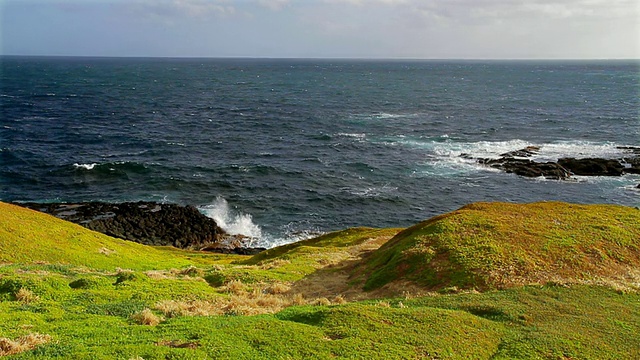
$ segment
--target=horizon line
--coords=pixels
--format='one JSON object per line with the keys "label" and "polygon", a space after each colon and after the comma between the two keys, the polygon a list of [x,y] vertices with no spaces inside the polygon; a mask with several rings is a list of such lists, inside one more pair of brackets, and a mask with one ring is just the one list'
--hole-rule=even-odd
{"label": "horizon line", "polygon": [[472,57],[432,58],[408,57],[296,57],[250,56],[154,56],[132,55],[44,55],[40,54],[36,55],[14,54],[0,54],[0,57],[5,57],[60,58],[94,58],[117,59],[233,59],[256,60],[345,60],[368,61],[640,61],[640,58],[523,58],[518,57],[510,58],[486,58],[480,57],[476,58]]}

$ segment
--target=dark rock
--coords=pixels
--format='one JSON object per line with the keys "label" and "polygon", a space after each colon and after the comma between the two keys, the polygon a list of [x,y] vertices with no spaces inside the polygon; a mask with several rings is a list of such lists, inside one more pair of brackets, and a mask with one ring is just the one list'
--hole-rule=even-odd
{"label": "dark rock", "polygon": [[533,146],[527,146],[526,148],[518,150],[505,153],[500,155],[502,158],[517,157],[530,157],[538,153],[540,149],[539,147]]}
{"label": "dark rock", "polygon": [[517,159],[510,157],[495,159],[479,159],[478,162],[495,168],[500,169],[508,173],[513,173],[520,176],[529,177],[538,177],[542,176],[549,179],[568,179],[571,175],[568,171],[557,163],[549,162],[541,163],[532,161],[528,159]]}
{"label": "dark rock", "polygon": [[[640,154],[640,147],[618,147],[618,149],[634,154],[624,158],[616,159],[590,158],[583,159],[569,158],[562,158],[555,162],[536,162],[526,158],[536,155],[540,149],[540,147],[530,146],[523,149],[513,151],[502,154],[496,159],[479,158],[475,160],[481,164],[526,177],[538,177],[543,176],[549,179],[558,179],[563,180],[570,179],[572,175],[587,176],[620,176],[626,174],[640,174],[640,156],[635,156],[635,154]],[[469,159],[472,158],[469,154],[462,154],[461,157]]]}
{"label": "dark rock", "polygon": [[621,163],[625,166],[624,171],[625,173],[632,174],[640,174],[640,156],[635,156],[637,157],[628,157],[621,159]]}
{"label": "dark rock", "polygon": [[557,163],[565,168],[575,175],[586,176],[620,176],[624,173],[625,167],[618,160],[595,158],[578,159],[574,158],[560,158]]}
{"label": "dark rock", "polygon": [[254,247],[248,247],[246,246],[250,239],[248,237],[241,235],[231,235],[227,234],[219,238],[218,242],[205,245],[198,250],[226,254],[253,255],[266,250],[266,248]]}
{"label": "dark rock", "polygon": [[225,254],[249,255],[254,255],[266,250],[266,248],[254,247],[238,247],[234,248],[214,247],[209,247],[201,250],[204,251]]}
{"label": "dark rock", "polygon": [[618,146],[617,149],[624,150],[633,154],[640,155],[640,147],[630,146]]}
{"label": "dark rock", "polygon": [[214,220],[202,214],[194,206],[182,206],[174,204],[161,204],[150,202],[134,202],[116,203],[87,202],[74,204],[56,203],[45,204],[35,203],[18,203],[18,205],[50,214],[67,221],[73,222],[95,231],[114,237],[154,246],[171,246],[198,250],[210,246],[217,246],[231,252],[242,252],[247,239],[240,236],[231,236],[218,226]]}

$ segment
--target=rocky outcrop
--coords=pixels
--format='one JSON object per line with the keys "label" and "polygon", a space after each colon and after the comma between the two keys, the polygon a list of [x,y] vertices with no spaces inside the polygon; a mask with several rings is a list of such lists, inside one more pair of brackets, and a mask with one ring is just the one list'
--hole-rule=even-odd
{"label": "rocky outcrop", "polygon": [[542,176],[549,179],[554,179],[558,180],[563,179],[567,179],[572,175],[569,171],[557,163],[549,162],[540,163],[527,159],[520,159],[507,157],[496,159],[479,159],[479,163],[484,164],[491,167],[500,169],[508,173],[514,173],[521,176],[528,177],[538,177]]}
{"label": "rocky outcrop", "polygon": [[[617,159],[589,158],[578,159],[574,158],[562,158],[554,162],[538,162],[528,159],[540,152],[540,147],[531,146],[502,154],[496,159],[483,158],[476,159],[478,163],[507,172],[526,177],[544,177],[548,179],[566,180],[575,175],[580,176],[620,176],[626,174],[640,174],[640,147],[619,147],[618,149],[626,153],[624,157]],[[472,158],[469,154],[462,154],[461,157]]]}
{"label": "rocky outcrop", "polygon": [[202,214],[194,206],[182,206],[174,204],[163,204],[152,202],[126,202],[117,204],[97,202],[88,202],[84,203],[19,203],[18,205],[50,214],[67,221],[73,222],[95,231],[114,237],[148,245],[163,246],[173,246],[178,248],[233,253],[241,253],[260,250],[245,248],[247,238],[240,236],[230,235],[218,226],[214,220]]}
{"label": "rocky outcrop", "polygon": [[596,158],[587,158],[583,159],[569,158],[562,158],[558,160],[558,164],[569,170],[573,175],[586,176],[622,176],[625,172],[625,166],[621,164],[619,160]]}

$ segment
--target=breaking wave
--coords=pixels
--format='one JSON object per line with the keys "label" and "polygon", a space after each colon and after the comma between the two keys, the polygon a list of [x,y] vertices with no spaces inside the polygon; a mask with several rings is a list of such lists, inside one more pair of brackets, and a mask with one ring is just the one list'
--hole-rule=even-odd
{"label": "breaking wave", "polygon": [[232,209],[225,198],[217,197],[213,204],[202,206],[199,210],[210,218],[214,219],[219,226],[228,233],[234,235],[242,235],[254,239],[258,239],[262,238],[262,229],[254,223],[251,215],[242,213]]}
{"label": "breaking wave", "polygon": [[305,240],[323,234],[319,230],[300,228],[305,224],[298,224],[290,223],[282,227],[282,234],[278,236],[266,233],[258,224],[254,223],[252,215],[240,211],[231,207],[226,199],[222,197],[217,197],[213,203],[199,207],[199,210],[205,215],[215,220],[218,225],[229,234],[246,236],[248,239],[246,247],[259,247],[270,248],[294,242]]}
{"label": "breaking wave", "polygon": [[554,161],[564,157],[585,158],[621,158],[629,154],[622,148],[628,145],[609,142],[600,143],[587,141],[564,141],[548,143],[539,143],[517,139],[506,141],[495,141],[461,142],[453,140],[441,136],[436,138],[420,139],[411,139],[404,137],[399,137],[393,141],[385,141],[390,145],[396,146],[401,145],[417,150],[423,150],[425,160],[423,164],[427,169],[425,170],[428,175],[450,175],[475,171],[482,169],[486,171],[490,169],[477,163],[476,159],[485,158],[495,159],[501,157],[502,154],[532,146],[538,147],[539,151],[530,157],[531,160],[539,162]]}

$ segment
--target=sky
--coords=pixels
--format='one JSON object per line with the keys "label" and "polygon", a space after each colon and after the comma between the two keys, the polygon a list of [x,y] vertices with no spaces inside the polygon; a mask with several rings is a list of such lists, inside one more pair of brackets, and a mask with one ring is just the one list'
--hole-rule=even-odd
{"label": "sky", "polygon": [[0,0],[0,55],[123,56],[162,57],[260,57],[283,58],[395,58],[442,59],[640,59],[640,1],[636,0]]}

